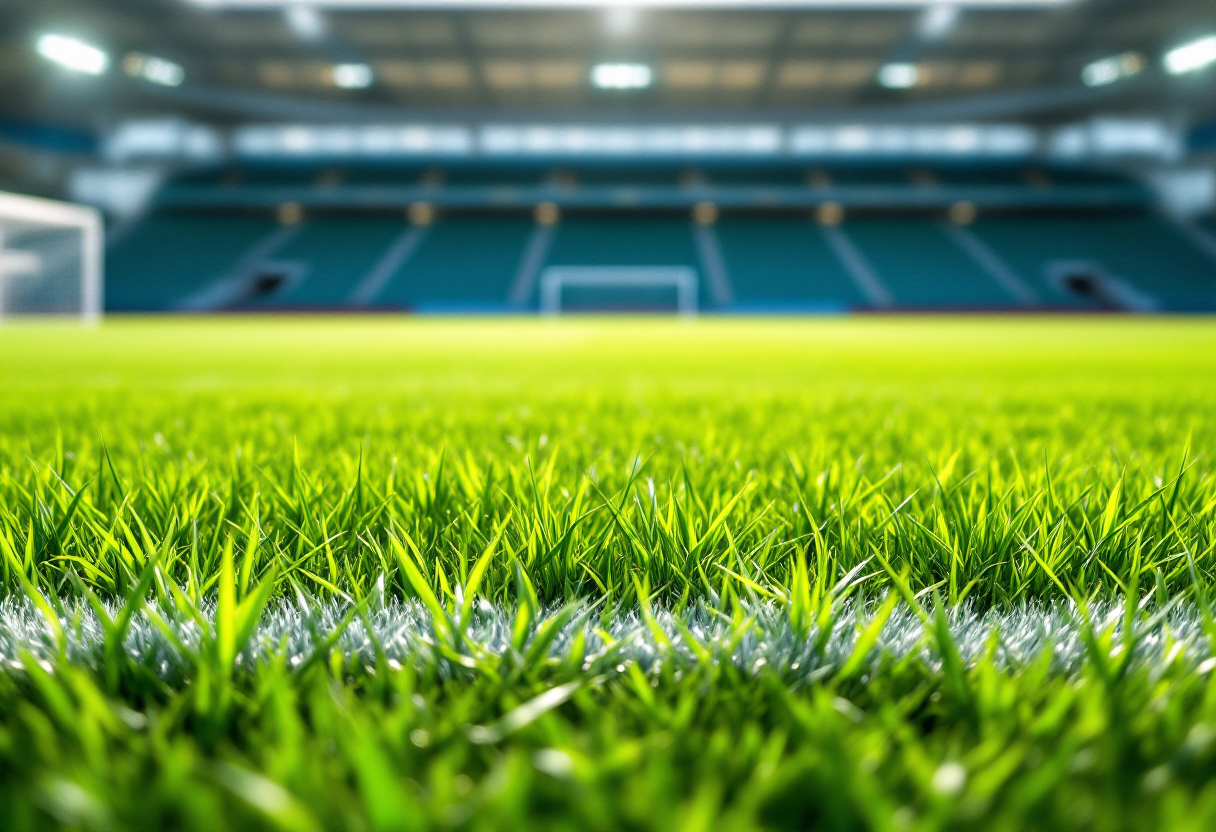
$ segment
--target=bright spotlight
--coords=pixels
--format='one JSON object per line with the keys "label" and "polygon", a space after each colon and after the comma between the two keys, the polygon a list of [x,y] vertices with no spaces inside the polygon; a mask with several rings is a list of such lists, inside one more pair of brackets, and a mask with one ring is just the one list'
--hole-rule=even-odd
{"label": "bright spotlight", "polygon": [[361,89],[369,87],[372,83],[374,75],[371,67],[365,64],[357,63],[337,64],[332,68],[331,75],[334,86],[344,89]]}
{"label": "bright spotlight", "polygon": [[299,37],[304,40],[317,40],[325,36],[326,24],[322,13],[312,5],[290,5],[284,9],[285,19],[289,28]]}
{"label": "bright spotlight", "polygon": [[1200,70],[1216,62],[1216,34],[1180,46],[1168,52],[1164,59],[1165,68],[1172,74],[1177,75]]}
{"label": "bright spotlight", "polygon": [[591,80],[594,87],[601,89],[639,89],[649,87],[653,80],[653,73],[650,67],[644,64],[622,63],[605,63],[594,66],[591,73]]}
{"label": "bright spotlight", "polygon": [[610,34],[618,36],[627,36],[633,34],[638,27],[639,11],[635,6],[621,6],[608,9],[605,16],[606,28]]}
{"label": "bright spotlight", "polygon": [[1138,74],[1144,69],[1145,62],[1143,56],[1135,52],[1128,52],[1120,55],[1110,57],[1090,63],[1082,71],[1082,80],[1085,85],[1092,87],[1105,86]]}
{"label": "bright spotlight", "polygon": [[38,39],[37,51],[44,57],[68,69],[92,75],[99,75],[105,72],[109,64],[109,57],[103,50],[75,38],[56,34],[45,34]]}
{"label": "bright spotlight", "polygon": [[935,40],[945,37],[955,28],[961,16],[961,12],[958,6],[947,3],[940,3],[927,8],[920,19],[918,31],[922,39]]}
{"label": "bright spotlight", "polygon": [[169,60],[139,53],[129,53],[123,61],[124,71],[131,77],[140,78],[154,84],[169,87],[176,87],[181,85],[185,79],[185,70],[178,64]]}
{"label": "bright spotlight", "polygon": [[889,89],[906,89],[916,86],[920,78],[919,68],[915,64],[905,63],[891,63],[882,67],[878,76],[879,84]]}

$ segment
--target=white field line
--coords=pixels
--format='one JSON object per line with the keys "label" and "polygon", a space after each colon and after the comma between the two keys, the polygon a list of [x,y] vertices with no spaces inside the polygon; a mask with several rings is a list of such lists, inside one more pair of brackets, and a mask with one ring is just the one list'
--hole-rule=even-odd
{"label": "white field line", "polygon": [[[749,608],[753,622],[738,639],[729,617],[703,605],[678,614],[656,610],[654,617],[669,644],[662,644],[638,612],[617,613],[606,621],[590,609],[559,630],[548,650],[550,658],[567,659],[581,629],[585,640],[583,669],[592,673],[609,672],[622,662],[636,662],[649,671],[659,661],[691,666],[697,661],[681,633],[681,624],[712,658],[751,673],[775,671],[793,681],[830,674],[845,662],[876,606],[846,605],[834,613],[825,646],[816,649],[817,634],[798,635],[785,609],[770,603]],[[971,665],[993,650],[997,665],[1014,669],[1050,652],[1053,673],[1072,674],[1088,662],[1082,618],[1070,604],[1029,605],[978,614],[963,606],[948,612],[950,634],[964,662]],[[393,601],[356,616],[337,639],[336,650],[369,665],[376,661],[377,645],[389,659],[402,663],[435,661],[433,619],[420,603]],[[289,665],[297,666],[311,656],[317,644],[338,627],[349,607],[330,602],[309,606],[281,602],[268,609],[239,661],[245,668],[285,651]],[[1134,662],[1157,668],[1179,661],[1198,667],[1213,654],[1197,610],[1179,605],[1154,622],[1146,612],[1137,623]],[[0,667],[19,668],[21,650],[48,661],[58,655],[53,634],[42,614],[24,599],[0,600]],[[478,602],[468,623],[450,622],[464,634],[453,649],[479,662],[509,655],[516,611]],[[913,656],[936,672],[940,665],[931,630],[907,608],[900,605],[885,624],[870,661]],[[134,619],[124,645],[129,656],[171,683],[188,677],[192,663],[141,612]],[[104,631],[92,610],[73,600],[59,613],[72,662],[97,667],[103,654]],[[1111,602],[1091,611],[1091,626],[1100,633],[1110,631],[1112,653],[1122,650],[1123,605]],[[203,633],[198,623],[160,612],[188,651],[198,644]],[[536,616],[537,626],[555,610]],[[203,612],[209,620],[214,607],[207,604]]]}

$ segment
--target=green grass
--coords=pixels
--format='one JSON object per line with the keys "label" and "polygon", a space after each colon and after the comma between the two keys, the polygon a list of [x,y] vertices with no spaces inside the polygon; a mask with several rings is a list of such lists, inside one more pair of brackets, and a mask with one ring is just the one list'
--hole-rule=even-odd
{"label": "green grass", "polygon": [[1216,688],[1210,683],[1216,627],[1207,608],[1216,575],[1216,324],[1202,319],[885,319],[825,321],[421,321],[370,319],[116,321],[95,332],[32,324],[0,329],[0,708],[0,825],[5,828],[594,829],[1035,829],[1211,828],[1216,814]]}

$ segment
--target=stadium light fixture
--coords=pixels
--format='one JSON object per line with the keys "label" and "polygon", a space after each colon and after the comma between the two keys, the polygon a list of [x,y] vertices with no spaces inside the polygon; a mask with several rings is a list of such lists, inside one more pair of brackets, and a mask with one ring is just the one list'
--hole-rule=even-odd
{"label": "stadium light fixture", "polygon": [[284,10],[284,18],[288,26],[295,35],[303,40],[314,41],[323,38],[326,32],[326,22],[320,11],[312,5],[297,4],[288,6]]}
{"label": "stadium light fixture", "polygon": [[653,70],[645,64],[627,63],[604,63],[593,66],[591,73],[591,79],[593,86],[599,89],[614,89],[618,90],[635,89],[641,89],[649,87],[653,81]]}
{"label": "stadium light fixture", "polygon": [[945,37],[956,27],[961,16],[961,11],[958,5],[951,3],[940,3],[928,7],[921,18],[918,27],[918,32],[921,38],[928,40],[937,40]]}
{"label": "stadium light fixture", "polygon": [[1182,45],[1170,51],[1165,55],[1164,64],[1168,72],[1174,75],[1180,75],[1200,70],[1216,63],[1216,35],[1212,35]]}
{"label": "stadium light fixture", "polygon": [[879,73],[878,80],[883,87],[890,89],[905,89],[915,87],[920,79],[920,72],[916,64],[906,63],[891,63],[882,67]]}
{"label": "stadium light fixture", "polygon": [[160,86],[171,87],[181,86],[185,79],[185,72],[182,66],[172,61],[154,56],[134,52],[127,55],[123,62],[124,71],[131,77],[141,79]]}
{"label": "stadium light fixture", "polygon": [[530,125],[486,125],[481,131],[479,145],[483,154],[501,156],[603,156],[616,157],[639,156],[701,156],[706,155],[771,156],[781,151],[782,131],[774,125],[669,125],[663,126],[549,125]]}
{"label": "stadium light fixture", "polygon": [[37,50],[39,54],[67,69],[91,75],[101,75],[107,70],[110,60],[108,55],[97,47],[75,38],[57,34],[43,34],[37,42]]}
{"label": "stadium light fixture", "polygon": [[1143,71],[1145,64],[1143,56],[1136,52],[1127,52],[1120,55],[1113,56],[1092,62],[1083,68],[1081,77],[1083,82],[1086,86],[1095,87],[1105,86],[1136,75]]}
{"label": "stadium light fixture", "polygon": [[[915,9],[940,5],[943,0],[307,0],[308,7],[345,10],[376,9],[520,9],[603,8],[609,4],[646,8],[729,9],[763,8],[768,9]],[[1069,5],[1079,0],[950,0],[950,4],[962,8],[987,8],[1000,9],[1039,8]],[[187,0],[199,6],[220,9],[276,9],[297,5],[300,0]]]}
{"label": "stadium light fixture", "polygon": [[371,86],[374,79],[374,74],[372,68],[366,64],[358,63],[336,64],[331,71],[331,78],[334,86],[343,89],[363,89]]}
{"label": "stadium light fixture", "polygon": [[622,5],[609,8],[605,15],[605,22],[607,31],[614,36],[625,36],[632,35],[638,27],[639,11],[636,5]]}
{"label": "stadium light fixture", "polygon": [[422,155],[464,156],[473,149],[473,137],[466,127],[410,124],[309,126],[305,125],[253,125],[238,127],[232,134],[232,147],[236,156],[243,158],[306,158],[310,157],[341,158],[415,157]]}

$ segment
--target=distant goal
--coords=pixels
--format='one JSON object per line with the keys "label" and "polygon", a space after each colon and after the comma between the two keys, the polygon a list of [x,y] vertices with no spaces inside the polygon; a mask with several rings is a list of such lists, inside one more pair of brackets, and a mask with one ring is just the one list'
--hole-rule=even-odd
{"label": "distant goal", "polygon": [[698,308],[697,274],[694,269],[685,267],[550,267],[543,272],[540,283],[540,305],[543,314],[553,316],[571,312],[675,312],[682,316],[695,316]]}
{"label": "distant goal", "polygon": [[102,220],[99,212],[89,207],[0,192],[0,320],[26,316],[76,317],[87,323],[98,322],[103,310],[103,265]]}

